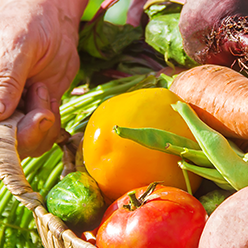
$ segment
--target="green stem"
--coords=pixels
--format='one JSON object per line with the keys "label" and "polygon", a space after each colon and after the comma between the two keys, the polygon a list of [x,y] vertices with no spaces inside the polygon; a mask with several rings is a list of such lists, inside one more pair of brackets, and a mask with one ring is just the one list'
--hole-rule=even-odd
{"label": "green stem", "polygon": [[[95,90],[89,92],[67,103],[62,105],[60,109],[60,111],[62,119],[67,115],[69,115],[74,112],[75,112],[80,109],[94,101],[101,99],[105,96],[108,95],[115,95],[126,91],[136,84],[138,83],[146,77],[145,75],[137,75],[139,76],[134,76],[127,78],[125,78],[125,83],[112,87],[106,88],[100,87]],[[120,79],[115,81],[116,82],[122,82],[123,80],[124,79]]]}
{"label": "green stem", "polygon": [[47,160],[48,159],[51,157],[51,154],[58,149],[56,145],[52,147],[51,150],[41,156],[40,157],[31,159],[24,169],[23,170],[26,177],[29,173],[33,173],[34,169],[36,171],[42,167]]}
{"label": "green stem", "polygon": [[189,160],[194,163],[200,166],[203,166],[211,168],[215,167],[212,164],[203,152],[202,150],[198,150],[190,149],[183,147],[173,145],[168,143],[165,148],[165,152],[167,152],[181,157],[185,159]]}
{"label": "green stem", "polygon": [[[13,221],[13,217],[15,216],[14,212],[15,213],[19,203],[16,199],[14,199],[11,207],[11,210],[8,216],[5,220],[7,221],[3,223],[7,223],[5,224],[10,223]],[[0,247],[3,247],[5,240],[5,231],[7,226],[5,225],[1,227],[0,236]]]}
{"label": "green stem", "polygon": [[223,177],[215,168],[210,168],[200,167],[196,165],[192,164],[189,163],[183,160],[184,161],[179,161],[178,163],[181,169],[187,170],[192,172],[202,177],[212,181],[222,188],[226,190],[233,189],[233,188]]}
{"label": "green stem", "polygon": [[139,200],[137,198],[135,194],[137,193],[134,191],[132,191],[128,193],[130,203],[129,201],[129,208],[130,206],[129,210],[131,211],[135,211],[134,210],[141,206],[141,204]]}
{"label": "green stem", "polygon": [[7,205],[13,197],[13,196],[9,190],[6,190],[6,191],[2,197],[0,201],[0,216],[2,215],[5,210]]}
{"label": "green stem", "polygon": [[182,169],[183,175],[184,177],[187,190],[188,193],[192,195],[193,195],[191,186],[187,170],[183,168]]}
{"label": "green stem", "polygon": [[40,193],[44,198],[47,194],[55,184],[58,180],[61,173],[63,169],[63,163],[61,162],[59,163],[58,163],[54,170],[50,174],[45,183],[43,188],[41,189]]}

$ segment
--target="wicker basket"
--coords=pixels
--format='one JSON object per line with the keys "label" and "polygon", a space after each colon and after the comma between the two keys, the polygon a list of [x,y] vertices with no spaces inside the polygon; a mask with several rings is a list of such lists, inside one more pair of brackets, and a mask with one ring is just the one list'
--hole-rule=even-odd
{"label": "wicker basket", "polygon": [[43,246],[46,248],[61,248],[65,247],[72,248],[94,248],[95,246],[77,237],[64,223],[61,219],[47,212],[43,199],[38,192],[34,192],[26,179],[22,169],[21,162],[16,147],[16,130],[18,121],[23,117],[22,113],[16,111],[10,118],[4,121],[0,122],[0,131],[1,135],[0,142],[0,178],[8,189],[16,198],[18,200],[33,212],[39,234],[42,240]]}

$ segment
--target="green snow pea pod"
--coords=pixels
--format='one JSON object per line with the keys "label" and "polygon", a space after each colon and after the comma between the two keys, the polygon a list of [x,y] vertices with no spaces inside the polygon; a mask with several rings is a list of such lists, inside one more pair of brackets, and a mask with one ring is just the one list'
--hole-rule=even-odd
{"label": "green snow pea pod", "polygon": [[173,109],[179,113],[185,121],[190,129],[201,148],[211,162],[220,173],[230,184],[234,189],[239,190],[244,187],[248,186],[248,163],[243,160],[232,148],[226,138],[222,135],[205,124],[196,114],[190,106],[186,103],[179,101],[175,104],[172,104]]}
{"label": "green snow pea pod", "polygon": [[196,142],[189,139],[167,131],[154,128],[130,128],[115,126],[114,129],[115,131],[120,137],[130,139],[138,143],[151,149],[159,150],[160,151],[175,155],[180,156],[193,162],[201,166],[213,167],[213,166],[204,153],[200,150],[200,146]]}
{"label": "green snow pea pod", "polygon": [[185,170],[190,171],[196,174],[212,181],[221,188],[225,190],[234,190],[234,188],[227,182],[219,171],[215,168],[205,167],[201,167],[197,165],[189,163],[184,160],[180,161],[178,163],[181,169]]}
{"label": "green snow pea pod", "polygon": [[164,151],[167,143],[177,146],[185,147],[191,149],[199,150],[201,149],[197,142],[179,135],[167,131],[154,128],[132,128],[120,127],[116,125],[113,129],[120,136],[124,138],[128,138],[149,148],[155,149],[160,151]]}

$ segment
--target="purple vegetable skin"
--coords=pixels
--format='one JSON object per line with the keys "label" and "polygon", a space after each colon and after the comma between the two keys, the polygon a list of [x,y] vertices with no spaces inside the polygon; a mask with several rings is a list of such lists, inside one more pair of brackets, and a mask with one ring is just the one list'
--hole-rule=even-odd
{"label": "purple vegetable skin", "polygon": [[248,0],[187,0],[182,9],[180,18],[179,27],[183,40],[184,49],[187,54],[197,62],[200,64],[217,64],[232,67],[239,70],[248,69]]}

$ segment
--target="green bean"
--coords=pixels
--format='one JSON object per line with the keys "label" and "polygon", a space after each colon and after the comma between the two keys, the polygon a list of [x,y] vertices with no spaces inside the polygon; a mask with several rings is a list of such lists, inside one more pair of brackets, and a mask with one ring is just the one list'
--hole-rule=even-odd
{"label": "green bean", "polygon": [[179,101],[175,104],[172,104],[173,109],[179,113],[185,121],[189,127],[195,138],[203,151],[211,162],[215,167],[232,187],[237,190],[248,186],[248,164],[240,157],[234,151],[225,137],[205,124],[196,114],[190,106],[186,103]]}
{"label": "green bean", "polygon": [[173,145],[187,148],[192,149],[200,150],[200,146],[196,142],[192,140],[167,131],[153,128],[129,128],[117,126],[113,127],[114,131],[121,137],[130,139],[136,142],[149,148],[165,152],[165,148],[168,143]]}
{"label": "green bean", "polygon": [[32,211],[31,211],[24,206],[23,205],[24,209],[24,212],[22,216],[21,222],[20,222],[19,226],[22,228],[28,229],[28,227],[30,223],[33,218],[33,214]]}
{"label": "green bean", "polygon": [[213,165],[202,151],[199,146],[195,141],[189,139],[167,131],[153,128],[128,128],[115,126],[114,129],[115,131],[120,137],[129,139],[151,149],[153,149],[182,157],[191,161],[192,162],[197,164],[201,166],[213,167]]}
{"label": "green bean", "polygon": [[23,169],[25,176],[27,176],[30,172],[31,174],[34,170],[37,171],[42,167],[47,160],[48,159],[50,158],[52,153],[57,149],[55,145],[54,147],[51,148],[51,150],[40,157],[31,159],[26,165]]}
{"label": "green bean", "polygon": [[61,162],[59,162],[52,172],[51,172],[46,181],[43,187],[40,191],[40,193],[44,198],[47,194],[55,184],[57,181],[63,169],[63,163]]}
{"label": "green bean", "polygon": [[2,197],[0,201],[0,214],[1,216],[4,211],[7,205],[13,197],[12,193],[6,188],[6,191]]}
{"label": "green bean", "polygon": [[15,213],[19,203],[16,199],[14,199],[12,204],[10,212],[8,216],[8,218],[7,216],[5,220],[4,218],[4,223],[2,223],[6,225],[2,225],[0,231],[0,247],[3,247],[4,246],[5,238],[5,232],[6,226],[8,223],[12,223],[13,219],[14,215],[15,217],[14,213]]}
{"label": "green bean", "polygon": [[179,156],[185,159],[189,160],[195,164],[206,167],[212,168],[214,167],[211,162],[210,162],[206,156],[202,151],[203,150],[198,150],[190,149],[183,147],[176,146],[171,144],[167,143],[165,148],[165,152]]}
{"label": "green bean", "polygon": [[183,161],[179,161],[178,164],[182,170],[183,169],[184,169],[192,172],[202,177],[210,180],[217,184],[217,185],[223,189],[228,190],[233,189],[233,188],[224,178],[218,171],[218,170],[214,168],[200,167],[198,166],[185,161],[186,160],[181,160]]}
{"label": "green bean", "polygon": [[228,139],[227,140],[228,142],[237,155],[245,160],[245,153],[232,141]]}

